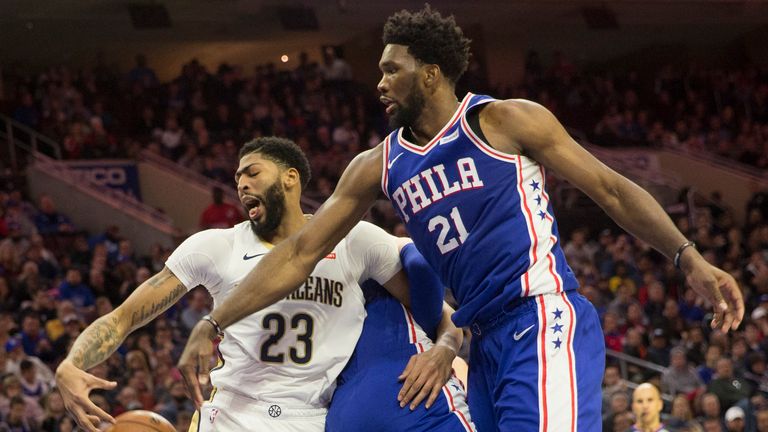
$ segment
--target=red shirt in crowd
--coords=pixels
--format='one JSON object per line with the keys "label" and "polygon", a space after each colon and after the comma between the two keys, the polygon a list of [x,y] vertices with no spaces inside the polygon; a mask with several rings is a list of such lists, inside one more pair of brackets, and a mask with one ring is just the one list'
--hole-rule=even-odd
{"label": "red shirt in crowd", "polygon": [[210,204],[203,212],[200,219],[200,225],[202,229],[221,228],[229,228],[242,221],[243,219],[240,211],[236,206],[226,203],[220,204]]}

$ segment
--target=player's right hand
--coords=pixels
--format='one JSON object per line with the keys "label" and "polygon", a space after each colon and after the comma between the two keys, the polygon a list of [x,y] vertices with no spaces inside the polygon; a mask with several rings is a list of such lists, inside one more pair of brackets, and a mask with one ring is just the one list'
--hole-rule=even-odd
{"label": "player's right hand", "polygon": [[115,388],[117,383],[101,379],[84,371],[77,367],[68,360],[64,360],[57,369],[55,376],[56,383],[63,400],[65,407],[80,427],[87,432],[100,432],[98,426],[103,422],[115,423],[115,419],[92,402],[89,398],[89,393],[94,389],[105,389],[110,390]]}
{"label": "player's right hand", "polygon": [[744,317],[744,300],[740,289],[734,278],[726,272],[708,263],[697,253],[683,254],[681,262],[681,267],[686,276],[686,280],[693,289],[713,305],[714,317],[711,324],[712,328],[718,328],[725,332],[737,329]]}
{"label": "player's right hand", "polygon": [[212,341],[218,337],[211,324],[205,321],[200,321],[192,330],[183,352],[177,365],[182,375],[187,393],[192,399],[197,409],[201,408],[203,401],[201,385],[201,380],[209,380],[210,362],[213,354],[214,346]]}

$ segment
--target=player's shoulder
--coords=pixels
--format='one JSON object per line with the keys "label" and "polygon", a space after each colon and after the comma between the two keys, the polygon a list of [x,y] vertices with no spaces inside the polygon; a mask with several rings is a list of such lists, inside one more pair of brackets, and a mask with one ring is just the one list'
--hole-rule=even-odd
{"label": "player's shoulder", "polygon": [[480,113],[481,122],[484,126],[514,136],[519,135],[527,135],[538,130],[548,130],[548,126],[555,126],[557,121],[553,114],[545,107],[535,102],[524,99],[507,99],[505,100],[499,100],[488,103],[488,107]]}
{"label": "player's shoulder", "polygon": [[497,100],[488,103],[488,107],[482,111],[483,115],[491,118],[500,117],[508,121],[511,116],[519,117],[522,116],[536,116],[548,111],[545,107],[540,104],[526,99],[505,99],[503,100]]}
{"label": "player's shoulder", "polygon": [[234,245],[236,237],[246,232],[250,229],[248,220],[229,228],[224,229],[216,228],[203,230],[193,234],[184,241],[180,247],[209,250],[218,248],[229,249]]}
{"label": "player's shoulder", "polygon": [[353,238],[357,239],[358,238],[366,239],[367,238],[372,240],[381,237],[392,237],[387,232],[380,227],[372,223],[365,221],[360,221],[352,228],[347,236],[348,239]]}
{"label": "player's shoulder", "polygon": [[364,221],[360,221],[352,228],[345,238],[346,242],[351,253],[361,252],[375,246],[394,244],[395,238],[390,234],[380,227],[372,223]]}

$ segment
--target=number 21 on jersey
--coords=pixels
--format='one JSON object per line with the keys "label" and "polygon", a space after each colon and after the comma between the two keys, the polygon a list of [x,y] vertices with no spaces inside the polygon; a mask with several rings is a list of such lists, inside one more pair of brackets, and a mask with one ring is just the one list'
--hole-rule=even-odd
{"label": "number 21 on jersey", "polygon": [[453,207],[449,215],[450,220],[442,215],[435,216],[429,221],[428,228],[430,232],[438,231],[438,235],[436,244],[442,255],[445,254],[457,248],[459,245],[464,243],[469,234],[466,229],[463,222],[459,211],[457,207]]}

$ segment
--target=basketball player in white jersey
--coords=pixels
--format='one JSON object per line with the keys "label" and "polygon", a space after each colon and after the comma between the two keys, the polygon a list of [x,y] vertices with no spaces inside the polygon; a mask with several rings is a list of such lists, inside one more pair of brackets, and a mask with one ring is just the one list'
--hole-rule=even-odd
{"label": "basketball player in white jersey", "polygon": [[[370,278],[381,284],[405,305],[409,303],[407,280],[401,269],[396,240],[379,228],[364,222],[358,224],[318,265],[303,285],[274,305],[248,317],[226,330],[218,347],[220,363],[210,374],[214,389],[209,400],[203,403],[199,383],[187,383],[193,390],[193,398],[199,409],[190,427],[191,431],[226,431],[265,430],[283,432],[323,431],[327,406],[331,398],[337,377],[353,352],[365,318],[364,299],[359,283]],[[96,321],[79,336],[68,356],[57,370],[57,381],[67,408],[83,429],[95,432],[100,421],[115,421],[88,400],[88,392],[95,388],[114,388],[115,384],[94,377],[84,371],[107,359],[119,346],[130,332],[148,323],[193,288],[202,285],[212,294],[215,304],[221,303],[272,246],[298,230],[306,221],[299,204],[299,197],[309,178],[309,164],[299,147],[287,140],[271,137],[257,139],[242,146],[236,180],[241,201],[248,210],[249,220],[229,229],[207,230],[193,235],[180,245],[169,258],[164,269],[139,287],[120,307]],[[456,351],[461,341],[460,331],[447,318],[436,346]],[[450,363],[441,366],[450,370]]]}

